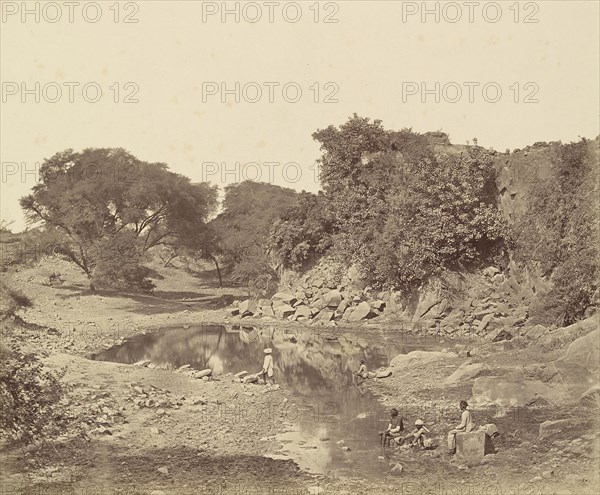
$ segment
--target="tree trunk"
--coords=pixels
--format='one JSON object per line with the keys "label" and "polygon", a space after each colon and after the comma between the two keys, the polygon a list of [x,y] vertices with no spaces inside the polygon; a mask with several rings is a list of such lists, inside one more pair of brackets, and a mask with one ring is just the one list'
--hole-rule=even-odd
{"label": "tree trunk", "polygon": [[222,281],[222,277],[219,265],[217,260],[215,256],[211,255],[210,256],[211,260],[214,262],[219,280],[219,288],[222,288],[223,284]]}

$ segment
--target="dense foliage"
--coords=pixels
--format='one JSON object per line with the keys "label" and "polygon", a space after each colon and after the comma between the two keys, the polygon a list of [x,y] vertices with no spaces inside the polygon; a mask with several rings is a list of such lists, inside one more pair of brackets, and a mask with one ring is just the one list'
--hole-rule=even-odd
{"label": "dense foliage", "polygon": [[177,245],[202,232],[206,221],[217,205],[217,190],[205,184],[192,184],[188,178],[168,171],[166,164],[142,162],[122,149],[88,149],[81,152],[66,151],[55,154],[52,158],[45,160],[40,169],[40,183],[33,188],[33,193],[21,199],[21,205],[31,223],[42,223],[48,234],[55,236],[53,252],[62,255],[82,269],[91,280],[92,287],[99,287],[148,289],[152,287],[146,277],[148,271],[143,267],[144,255],[150,248],[160,245]]}
{"label": "dense foliage", "polygon": [[349,264],[357,262],[374,286],[393,288],[409,291],[436,270],[461,264],[477,264],[502,255],[508,229],[496,205],[495,171],[490,154],[481,148],[473,147],[460,154],[445,155],[435,150],[427,138],[408,129],[400,131],[386,131],[378,120],[371,122],[356,115],[338,128],[332,126],[316,132],[313,137],[320,142],[323,155],[320,160],[323,196],[305,198],[291,209],[274,227],[271,233],[272,243],[286,266],[298,267],[313,253],[321,253],[328,248],[330,253]]}
{"label": "dense foliage", "polygon": [[547,293],[541,294],[539,303],[532,311],[534,317],[540,322],[567,325],[583,317],[598,287],[598,245],[599,239],[598,216],[599,207],[598,196],[599,170],[597,157],[592,153],[586,139],[579,142],[557,146],[553,157],[550,177],[539,181],[532,186],[528,200],[528,209],[516,227],[517,257],[521,262],[536,262],[547,276],[551,276],[552,287]]}
{"label": "dense foliage", "polygon": [[277,265],[271,254],[269,246],[269,231],[276,219],[289,207],[293,204],[297,193],[293,190],[270,184],[247,181],[225,187],[225,196],[222,207],[222,211],[209,225],[218,233],[220,241],[219,251],[222,255],[225,269],[231,276],[233,280],[251,288],[252,292],[261,293],[268,287],[274,288],[277,277]]}
{"label": "dense foliage", "polygon": [[334,227],[333,221],[326,207],[326,197],[322,194],[316,195],[302,191],[298,196],[294,204],[287,208],[273,224],[270,234],[270,248],[276,255],[280,265],[297,270],[305,269],[315,260],[326,252],[331,245],[331,233]]}
{"label": "dense foliage", "polygon": [[0,345],[0,409],[2,413],[0,417],[0,433],[9,439],[27,442],[34,440],[39,436],[53,435],[60,430],[65,419],[63,409],[60,401],[63,395],[63,390],[60,380],[60,374],[50,372],[44,369],[37,356],[31,353],[24,353],[14,344],[10,346]]}

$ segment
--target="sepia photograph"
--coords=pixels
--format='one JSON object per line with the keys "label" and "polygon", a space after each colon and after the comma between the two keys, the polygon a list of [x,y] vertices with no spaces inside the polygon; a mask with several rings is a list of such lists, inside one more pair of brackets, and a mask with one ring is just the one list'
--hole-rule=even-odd
{"label": "sepia photograph", "polygon": [[600,4],[599,0],[406,1],[402,0],[203,1],[199,0],[0,1],[0,495],[589,495],[600,493]]}

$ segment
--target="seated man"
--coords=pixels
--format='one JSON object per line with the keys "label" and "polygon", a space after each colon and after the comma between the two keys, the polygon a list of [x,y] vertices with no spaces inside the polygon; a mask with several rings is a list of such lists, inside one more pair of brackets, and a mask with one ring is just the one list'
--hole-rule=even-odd
{"label": "seated man", "polygon": [[404,431],[403,420],[399,415],[398,410],[394,408],[390,410],[390,421],[387,429],[383,432],[379,432],[381,444],[385,447],[387,442],[388,446],[391,440],[391,439],[400,436],[402,431]]}
{"label": "seated man", "polygon": [[366,379],[368,378],[368,374],[364,359],[363,361],[361,359],[359,368],[355,373],[359,378]]}
{"label": "seated man", "polygon": [[403,437],[399,437],[394,440],[401,445],[405,442],[410,440],[410,446],[417,446],[425,447],[425,441],[426,433],[430,433],[428,429],[425,427],[424,423],[421,419],[415,420],[415,430],[408,435]]}
{"label": "seated man", "polygon": [[468,409],[468,403],[465,401],[460,401],[460,410],[462,411],[461,418],[461,423],[453,429],[448,433],[448,454],[453,455],[456,451],[456,434],[464,432],[471,432],[474,428],[474,424],[471,413]]}

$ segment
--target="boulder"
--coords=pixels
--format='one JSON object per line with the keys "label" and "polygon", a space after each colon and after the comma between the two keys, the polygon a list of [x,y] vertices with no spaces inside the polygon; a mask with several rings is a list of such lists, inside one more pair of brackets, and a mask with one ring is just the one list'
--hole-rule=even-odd
{"label": "boulder", "polygon": [[384,370],[382,370],[377,372],[375,376],[376,378],[380,378],[381,379],[390,377],[392,375],[392,371],[388,369]]}
{"label": "boulder", "polygon": [[234,378],[242,378],[248,374],[248,372],[244,370],[245,371],[241,371],[235,374],[234,373]]}
{"label": "boulder", "polygon": [[157,471],[164,475],[168,475],[169,473],[169,471],[167,467],[163,466],[157,469]]}
{"label": "boulder", "polygon": [[262,310],[265,308],[270,308],[271,306],[271,300],[267,299],[259,299],[257,302],[258,307]]}
{"label": "boulder", "polygon": [[136,366],[148,367],[151,363],[151,361],[149,360],[141,360],[139,361],[134,363],[135,367]]}
{"label": "boulder", "polygon": [[310,308],[306,306],[301,306],[297,307],[295,312],[292,318],[295,321],[299,319],[307,319],[311,317],[312,316],[312,312]]}
{"label": "boulder", "polygon": [[596,329],[588,334],[578,338],[570,344],[565,355],[561,360],[564,363],[577,365],[589,371],[594,372],[598,370],[600,359],[600,329]]}
{"label": "boulder", "polygon": [[568,419],[545,421],[539,425],[539,430],[538,439],[541,440],[560,437],[567,438],[572,438],[574,432],[580,430],[582,426],[589,424],[589,420],[575,417],[571,417]]}
{"label": "boulder", "polygon": [[196,378],[200,378],[207,377],[211,375],[212,375],[213,371],[212,369],[206,369],[204,370],[198,371],[194,373],[194,375]]}
{"label": "boulder", "polygon": [[321,310],[317,316],[314,319],[318,321],[323,321],[327,322],[331,320],[332,319],[334,315],[334,311],[326,308],[322,310]]}
{"label": "boulder", "polygon": [[350,315],[348,319],[351,322],[355,322],[363,320],[375,316],[368,302],[364,301],[356,306]]}
{"label": "boulder", "polygon": [[478,334],[484,331],[493,317],[493,313],[491,314],[486,314],[483,318],[477,325],[475,332]]}
{"label": "boulder", "polygon": [[242,379],[242,382],[246,384],[250,383],[254,383],[258,382],[260,375],[261,374],[256,373],[255,374],[251,374],[246,376]]}
{"label": "boulder", "polygon": [[392,468],[390,472],[395,475],[401,475],[403,471],[403,467],[401,464],[397,463],[392,467]]}
{"label": "boulder", "polygon": [[241,302],[239,306],[239,312],[242,318],[245,317],[252,316],[257,313],[258,309],[257,301],[253,300],[246,300]]}
{"label": "boulder", "polygon": [[390,365],[396,368],[403,368],[409,366],[423,364],[432,362],[443,359],[453,358],[457,357],[457,354],[450,352],[424,351],[413,351],[406,354],[399,354],[391,360]]}
{"label": "boulder", "polygon": [[329,308],[336,309],[342,301],[342,296],[339,290],[335,289],[331,290],[323,295],[323,299],[325,306]]}
{"label": "boulder", "polygon": [[383,300],[379,299],[376,300],[370,303],[371,307],[376,310],[381,311],[383,311],[386,305],[386,304]]}
{"label": "boulder", "polygon": [[454,386],[464,384],[465,382],[475,378],[488,368],[487,366],[481,363],[471,363],[470,361],[466,361],[445,380],[445,384],[448,386]]}
{"label": "boulder", "polygon": [[348,303],[346,300],[342,300],[336,309],[336,313],[342,316],[348,307]]}
{"label": "boulder", "polygon": [[547,398],[551,400],[557,395],[549,386],[538,380],[530,380],[520,375],[514,375],[505,377],[495,376],[480,377],[475,379],[472,390],[472,402],[478,404],[494,404],[504,407],[524,406],[533,402],[539,398]]}
{"label": "boulder", "polygon": [[271,297],[271,302],[274,309],[276,306],[287,305],[292,305],[295,299],[292,293],[286,292],[278,292]]}
{"label": "boulder", "polygon": [[433,306],[420,317],[425,317],[431,319],[439,318],[446,310],[448,306],[448,299],[444,298]]}
{"label": "boulder", "polygon": [[456,452],[457,456],[466,460],[475,461],[481,460],[486,454],[494,451],[494,447],[490,437],[482,430],[465,433],[458,433],[456,436]]}
{"label": "boulder", "polygon": [[266,306],[261,308],[261,312],[263,316],[274,317],[275,315],[275,313],[272,307],[270,306]]}
{"label": "boulder", "polygon": [[459,326],[463,319],[464,313],[462,310],[457,309],[453,309],[446,317],[441,320],[441,325],[445,325],[453,327]]}
{"label": "boulder", "polygon": [[275,306],[274,306],[273,310],[276,317],[284,319],[285,318],[294,314],[295,310],[291,305],[287,304],[283,304]]}
{"label": "boulder", "polygon": [[419,302],[415,311],[412,321],[415,322],[425,315],[432,307],[440,303],[442,299],[439,295],[431,292],[426,292],[425,294]]}
{"label": "boulder", "polygon": [[325,301],[322,297],[316,297],[311,301],[310,306],[316,310],[316,312],[320,311],[326,307],[327,307],[327,305]]}

